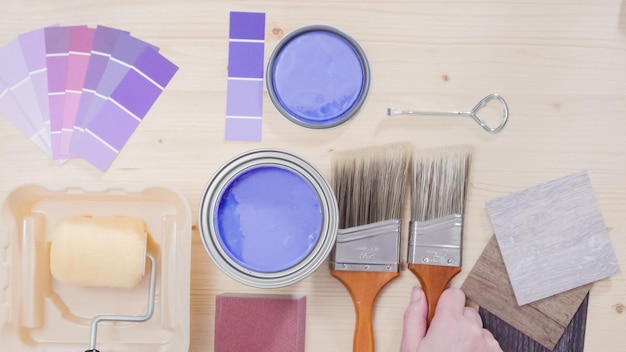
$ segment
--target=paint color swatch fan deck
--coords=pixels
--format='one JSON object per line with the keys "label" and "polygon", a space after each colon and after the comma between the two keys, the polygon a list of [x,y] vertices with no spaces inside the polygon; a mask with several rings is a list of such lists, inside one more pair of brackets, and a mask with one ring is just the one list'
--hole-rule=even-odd
{"label": "paint color swatch fan deck", "polygon": [[158,48],[133,36],[128,32],[104,26],[93,28],[86,26],[51,26],[22,34],[0,47],[0,115],[4,116],[24,134],[53,159],[61,161],[81,157],[102,171],[106,171],[119,152],[134,132],[179,68],[160,54]]}

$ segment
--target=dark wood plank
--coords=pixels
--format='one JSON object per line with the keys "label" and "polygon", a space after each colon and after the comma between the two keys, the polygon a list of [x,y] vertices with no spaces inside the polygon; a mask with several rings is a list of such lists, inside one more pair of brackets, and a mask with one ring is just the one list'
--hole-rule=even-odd
{"label": "dark wood plank", "polygon": [[588,294],[562,335],[561,338],[553,350],[548,349],[531,338],[483,308],[479,308],[479,313],[483,320],[483,326],[491,332],[505,352],[583,352],[586,328],[588,300]]}
{"label": "dark wood plank", "polygon": [[461,288],[465,293],[470,301],[487,310],[550,350],[554,348],[590,289],[591,285],[584,286],[522,306],[518,306],[507,273],[495,236],[492,236],[479,259],[472,269]]}

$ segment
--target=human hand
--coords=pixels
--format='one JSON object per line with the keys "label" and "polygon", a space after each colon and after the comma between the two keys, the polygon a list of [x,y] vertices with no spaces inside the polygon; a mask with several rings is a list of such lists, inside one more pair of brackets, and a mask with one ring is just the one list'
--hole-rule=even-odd
{"label": "human hand", "polygon": [[482,320],[475,308],[465,307],[465,294],[458,288],[448,288],[442,294],[438,302],[434,317],[429,328],[427,330],[427,305],[425,296],[421,288],[414,286],[410,302],[405,312],[401,346],[401,352],[502,352],[499,344],[488,330],[483,329]]}

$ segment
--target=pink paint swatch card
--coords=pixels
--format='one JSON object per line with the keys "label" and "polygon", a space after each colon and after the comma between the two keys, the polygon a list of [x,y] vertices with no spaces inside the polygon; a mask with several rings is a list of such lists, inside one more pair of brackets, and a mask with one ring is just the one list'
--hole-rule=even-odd
{"label": "pink paint swatch card", "polygon": [[69,158],[75,156],[70,153],[70,144],[77,112],[90,58],[90,55],[93,45],[95,29],[86,27],[70,27],[70,37],[68,61],[68,67],[66,79],[66,83],[64,109],[62,117],[60,146],[59,153],[60,156]]}
{"label": "pink paint swatch card", "polygon": [[151,47],[146,47],[136,61],[134,66],[130,69],[112,93],[109,100],[105,102],[98,114],[92,119],[86,128],[85,137],[77,150],[80,156],[102,171],[106,171],[114,159],[136,129],[179,68]]}
{"label": "pink paint swatch card", "polygon": [[[0,62],[2,65],[0,68],[0,78],[8,90],[6,94],[12,95],[26,118],[30,125],[39,127],[43,125],[43,119],[37,102],[35,96],[35,91],[30,79],[29,71],[24,61],[22,51],[18,40],[15,39],[0,47]],[[46,133],[38,128],[35,128],[37,136],[35,139],[40,140],[43,145],[48,145],[46,138]],[[46,146],[47,153],[50,153],[50,147]]]}

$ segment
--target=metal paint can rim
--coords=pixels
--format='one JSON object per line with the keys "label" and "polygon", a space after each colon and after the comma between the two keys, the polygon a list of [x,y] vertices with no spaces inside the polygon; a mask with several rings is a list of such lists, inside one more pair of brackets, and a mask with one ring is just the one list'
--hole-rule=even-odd
{"label": "metal paint can rim", "polygon": [[[326,25],[310,25],[292,31],[281,40],[274,49],[268,61],[266,72],[266,82],[268,94],[273,104],[279,112],[289,120],[301,126],[314,129],[323,129],[335,127],[340,125],[351,119],[361,108],[367,98],[369,91],[371,79],[371,72],[368,60],[364,51],[357,41],[347,34],[340,30],[334,27]],[[331,123],[324,124],[307,122],[289,112],[281,103],[274,84],[273,79],[276,61],[282,49],[288,45],[292,40],[300,36],[310,32],[327,32],[335,35],[345,41],[347,45],[351,47],[360,62],[363,82],[358,98],[349,109],[343,112],[342,116]]]}
{"label": "metal paint can rim", "polygon": [[[198,216],[199,231],[204,247],[212,260],[221,271],[231,278],[246,285],[259,288],[276,288],[288,286],[304,279],[314,272],[327,258],[335,243],[338,226],[338,208],[334,193],[329,183],[317,169],[305,160],[291,153],[274,149],[258,149],[241,154],[226,162],[212,177],[206,186],[200,201]],[[213,215],[224,191],[234,179],[252,169],[261,166],[274,166],[290,170],[307,180],[318,195],[322,216],[322,225],[318,241],[308,255],[294,266],[281,271],[267,273],[250,270],[236,263],[222,247],[218,238],[218,233]]]}

